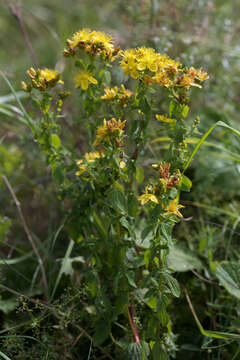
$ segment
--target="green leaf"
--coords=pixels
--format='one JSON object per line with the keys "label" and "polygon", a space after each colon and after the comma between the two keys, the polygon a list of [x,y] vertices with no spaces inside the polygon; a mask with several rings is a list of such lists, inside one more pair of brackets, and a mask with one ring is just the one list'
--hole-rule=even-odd
{"label": "green leaf", "polygon": [[182,115],[185,119],[187,117],[189,110],[189,106],[187,105],[186,104],[183,108],[182,113]]}
{"label": "green leaf", "polygon": [[166,308],[162,307],[164,308],[159,309],[157,312],[157,316],[161,325],[164,326],[166,326],[167,325],[169,321],[169,317],[167,313]]}
{"label": "green leaf", "polygon": [[101,345],[108,337],[110,332],[110,328],[109,323],[108,323],[104,320],[100,320],[97,324],[95,333],[93,337],[93,341],[94,345]]}
{"label": "green leaf", "polygon": [[6,314],[10,313],[12,311],[18,306],[18,301],[17,303],[16,299],[8,299],[4,300],[0,300],[0,310]]}
{"label": "green leaf", "polygon": [[192,183],[191,181],[187,176],[183,175],[180,183],[181,189],[182,191],[186,191],[186,192],[190,191],[191,187],[192,187]]}
{"label": "green leaf", "polygon": [[170,101],[169,108],[169,113],[170,119],[173,115],[175,107],[175,103],[172,101]]}
{"label": "green leaf", "polygon": [[137,288],[137,286],[135,282],[134,276],[134,272],[130,271],[126,271],[125,274],[126,277],[128,281],[129,285],[135,288]]}
{"label": "green leaf", "polygon": [[232,295],[239,299],[240,299],[240,264],[235,262],[223,262],[217,266],[216,269],[216,275],[219,280],[221,285],[224,286],[227,291]]}
{"label": "green leaf", "polygon": [[155,297],[153,297],[149,299],[146,303],[150,308],[155,310],[157,307],[157,298]]}
{"label": "green leaf", "polygon": [[144,179],[144,172],[143,168],[137,167],[136,168],[136,179],[139,184],[141,184]]}
{"label": "green leaf", "polygon": [[114,209],[118,210],[123,213],[127,213],[127,205],[126,200],[123,193],[120,190],[116,189],[112,189],[108,194],[108,200]]}
{"label": "green leaf", "polygon": [[174,245],[176,246],[171,246],[169,249],[169,253],[167,257],[168,261],[168,266],[173,270],[179,272],[183,272],[188,271],[194,269],[200,269],[202,268],[202,264],[201,262],[195,254],[186,248],[178,246]]}
{"label": "green leaf", "polygon": [[52,146],[56,148],[57,150],[61,145],[61,141],[58,135],[54,134],[51,134],[51,142]]}
{"label": "green leaf", "polygon": [[163,351],[160,343],[159,342],[155,342],[154,346],[153,347],[152,352],[153,360],[167,360],[168,358],[167,354]]}
{"label": "green leaf", "polygon": [[128,230],[130,235],[134,235],[130,224],[129,221],[125,218],[127,217],[121,217],[120,222],[122,226]]}
{"label": "green leaf", "polygon": [[146,267],[147,268],[148,268],[151,256],[151,252],[148,248],[144,253],[144,260]]}
{"label": "green leaf", "polygon": [[104,73],[105,80],[108,85],[110,85],[111,81],[111,73],[109,71],[105,70]]}
{"label": "green leaf", "polygon": [[180,288],[177,280],[169,274],[165,272],[164,274],[163,272],[163,276],[166,284],[170,290],[173,296],[178,297],[180,296]]}
{"label": "green leaf", "polygon": [[134,195],[130,195],[128,198],[128,211],[129,215],[134,217],[138,214],[139,210],[139,203],[135,196]]}
{"label": "green leaf", "polygon": [[61,164],[56,163],[52,163],[51,166],[52,170],[52,174],[54,179],[59,186],[63,181],[64,179],[64,170]]}
{"label": "green leaf", "polygon": [[161,226],[161,232],[164,237],[168,242],[169,243],[170,243],[172,239],[171,235],[172,231],[172,225],[167,223],[162,223]]}
{"label": "green leaf", "polygon": [[129,297],[127,292],[123,292],[121,291],[118,295],[116,301],[114,313],[115,316],[117,316],[122,313],[123,313],[125,308],[128,304],[129,300]]}

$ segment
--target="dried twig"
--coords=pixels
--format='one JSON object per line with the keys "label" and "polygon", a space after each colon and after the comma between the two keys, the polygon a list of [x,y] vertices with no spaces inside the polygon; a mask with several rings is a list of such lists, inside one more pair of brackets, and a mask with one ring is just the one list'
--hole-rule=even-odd
{"label": "dried twig", "polygon": [[38,61],[33,49],[30,39],[27,32],[25,24],[23,20],[21,11],[22,1],[20,0],[18,0],[18,2],[15,6],[9,1],[11,0],[6,0],[7,5],[9,9],[12,14],[16,19],[18,22],[24,38],[24,40],[29,51],[33,60],[35,66],[38,67],[39,67]]}
{"label": "dried twig", "polygon": [[32,237],[25,220],[21,209],[21,205],[16,196],[13,189],[6,176],[3,175],[2,177],[10,192],[17,208],[21,222],[22,222],[25,232],[30,243],[36,256],[41,270],[42,276],[42,280],[45,291],[45,294],[47,298],[48,296],[48,288],[45,270],[41,257]]}
{"label": "dried twig", "polygon": [[211,284],[219,286],[217,285],[220,285],[216,282],[209,280],[205,278],[194,270],[192,268],[191,272],[200,279],[205,282]]}

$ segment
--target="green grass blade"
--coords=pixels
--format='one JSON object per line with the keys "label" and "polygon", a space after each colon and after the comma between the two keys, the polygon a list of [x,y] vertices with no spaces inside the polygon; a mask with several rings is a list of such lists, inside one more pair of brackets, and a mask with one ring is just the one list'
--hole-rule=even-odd
{"label": "green grass blade", "polygon": [[186,171],[190,164],[194,156],[199,149],[202,144],[203,144],[205,140],[215,128],[217,126],[225,127],[226,128],[230,130],[237,135],[240,136],[240,132],[237,130],[231,127],[225,123],[221,121],[218,121],[209,128],[202,137],[197,144],[189,158],[187,162],[183,171],[183,173]]}
{"label": "green grass blade", "polygon": [[33,252],[32,251],[30,252],[25,255],[24,256],[13,259],[6,259],[0,258],[0,265],[12,265],[23,261],[27,259],[32,256]]}
{"label": "green grass blade", "polygon": [[3,359],[7,360],[11,360],[9,357],[0,351],[0,355]]}
{"label": "green grass blade", "polygon": [[190,309],[192,313],[198,327],[202,335],[207,337],[219,339],[224,340],[240,340],[240,334],[229,333],[214,331],[209,330],[205,330],[199,320],[196,313],[189,296],[185,288],[184,289],[185,295]]}
{"label": "green grass blade", "polygon": [[11,91],[14,96],[14,97],[22,111],[24,115],[28,125],[33,132],[35,131],[35,127],[33,122],[24,108],[18,96],[13,87],[8,79],[3,73],[4,72],[0,71],[0,74],[8,85]]}

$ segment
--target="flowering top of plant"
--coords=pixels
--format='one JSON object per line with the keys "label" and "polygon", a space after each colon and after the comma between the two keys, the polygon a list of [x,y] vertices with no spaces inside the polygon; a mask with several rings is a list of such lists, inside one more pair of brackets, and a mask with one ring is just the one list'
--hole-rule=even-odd
{"label": "flowering top of plant", "polygon": [[96,139],[93,145],[96,146],[100,144],[101,143],[106,143],[113,146],[114,146],[116,143],[117,147],[121,146],[121,142],[120,141],[126,121],[117,120],[114,118],[110,119],[112,120],[106,121],[104,118],[104,123],[103,125],[98,127],[97,130],[97,134]]}
{"label": "flowering top of plant", "polygon": [[39,69],[35,70],[34,68],[30,68],[27,72],[31,80],[31,82],[27,84],[24,82],[20,83],[22,84],[22,88],[24,91],[28,91],[30,92],[32,88],[33,87],[39,90],[44,91],[49,87],[53,87],[58,83],[63,84],[63,80],[60,80],[60,75],[58,71],[57,70],[47,69],[49,68]]}
{"label": "flowering top of plant", "polygon": [[[120,65],[126,75],[130,75],[133,79],[139,79],[148,84],[156,83],[164,87],[184,87],[188,89],[191,86],[201,87],[198,83],[208,79],[208,74],[200,70],[198,70],[192,67],[188,69],[183,67],[181,63],[170,58],[166,55],[157,53],[151,48],[141,47],[136,49],[128,49],[121,52],[122,59]],[[197,80],[197,83],[194,81]]]}
{"label": "flowering top of plant", "polygon": [[93,55],[101,55],[102,59],[114,60],[117,55],[119,51],[119,48],[115,48],[113,44],[113,38],[105,33],[98,31],[92,31],[89,29],[82,29],[73,34],[72,39],[68,39],[67,42],[68,49],[65,49],[63,53],[66,56],[71,56],[76,54],[77,49],[83,49],[87,53]]}

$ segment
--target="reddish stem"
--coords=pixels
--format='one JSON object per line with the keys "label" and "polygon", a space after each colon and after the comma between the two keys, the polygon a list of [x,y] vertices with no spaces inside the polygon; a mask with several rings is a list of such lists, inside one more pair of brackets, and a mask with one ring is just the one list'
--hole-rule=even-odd
{"label": "reddish stem", "polygon": [[131,328],[133,336],[135,343],[140,343],[140,341],[137,328],[135,322],[134,317],[135,319],[135,314],[133,306],[129,306],[128,311],[128,315],[129,321]]}

